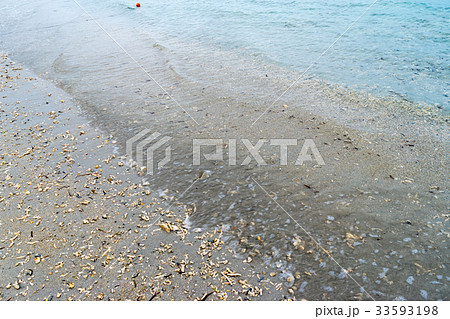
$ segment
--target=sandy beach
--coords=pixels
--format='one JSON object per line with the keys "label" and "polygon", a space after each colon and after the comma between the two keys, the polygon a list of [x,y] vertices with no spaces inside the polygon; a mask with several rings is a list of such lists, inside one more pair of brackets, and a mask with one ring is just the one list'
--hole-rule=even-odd
{"label": "sandy beach", "polygon": [[114,140],[88,125],[71,99],[65,92],[17,65],[6,56],[2,56],[1,71],[1,177],[0,300],[264,300],[280,300],[293,298],[267,267],[242,262],[234,257],[232,252],[223,245],[221,226],[210,232],[186,228],[185,219],[195,213],[194,208],[183,204],[181,193],[176,197],[153,193],[149,184],[144,183],[135,170],[124,164],[127,160],[114,154]]}

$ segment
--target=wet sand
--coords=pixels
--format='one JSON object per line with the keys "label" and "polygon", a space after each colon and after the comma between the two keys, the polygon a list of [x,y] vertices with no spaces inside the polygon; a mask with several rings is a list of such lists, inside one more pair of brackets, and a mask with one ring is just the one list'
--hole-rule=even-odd
{"label": "wet sand", "polygon": [[[0,109],[1,131],[0,168],[0,300],[273,300],[294,299],[293,292],[279,282],[269,267],[247,260],[243,261],[224,245],[222,229],[220,225],[209,231],[187,227],[185,220],[196,213],[195,206],[183,204],[183,189],[170,191],[176,196],[167,195],[168,192],[154,193],[151,186],[135,170],[126,164],[127,158],[117,155],[116,140],[89,125],[67,93],[17,65],[5,56],[1,56],[0,73]],[[195,186],[195,179],[189,183]]]}

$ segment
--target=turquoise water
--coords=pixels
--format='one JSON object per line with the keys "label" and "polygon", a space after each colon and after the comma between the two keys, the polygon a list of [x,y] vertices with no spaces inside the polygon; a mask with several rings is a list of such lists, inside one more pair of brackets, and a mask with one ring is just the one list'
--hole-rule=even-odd
{"label": "turquoise water", "polygon": [[[450,0],[380,0],[373,4],[373,0],[223,0],[219,1],[207,0],[142,0],[140,9],[135,7],[135,0],[111,0],[107,1],[79,0],[80,5],[96,19],[106,24],[115,37],[120,37],[117,29],[111,31],[111,26],[118,25],[147,35],[163,46],[177,43],[176,51],[188,60],[206,61],[217,53],[231,51],[234,57],[218,62],[226,65],[232,63],[239,64],[239,55],[266,64],[272,64],[300,74],[307,70],[305,77],[313,76],[330,83],[383,96],[391,96],[433,105],[450,110],[449,94],[450,60]],[[56,50],[60,50],[62,40],[55,34],[44,34],[58,29],[58,25],[87,18],[73,0],[60,1],[57,5],[48,1],[29,2],[0,0],[0,7],[4,15],[0,24],[4,32],[29,29],[29,36],[37,41],[43,36],[47,41],[51,35]],[[23,51],[19,44],[23,41],[26,49],[30,39],[6,38],[0,32],[0,43],[4,40],[6,49],[16,45],[18,51]],[[322,56],[323,52],[367,10],[365,14]],[[33,22],[27,22],[29,17],[33,17]],[[75,37],[66,41],[78,41]],[[29,27],[34,25],[42,28]]]}
{"label": "turquoise water", "polygon": [[[201,0],[141,1],[143,7],[136,9],[133,1],[111,0],[106,7],[127,17],[132,24],[142,32],[166,34],[188,41],[198,41],[212,49],[230,49],[286,66],[300,72],[305,70],[372,4],[373,0],[330,0],[318,1],[310,0],[298,1],[276,0],[236,0],[214,1]],[[381,0],[374,4],[342,38],[308,70],[307,74],[316,76],[324,80],[384,96],[393,95],[450,109],[449,96],[450,1],[440,0],[423,1]],[[81,1],[94,12],[98,12],[98,3]]]}

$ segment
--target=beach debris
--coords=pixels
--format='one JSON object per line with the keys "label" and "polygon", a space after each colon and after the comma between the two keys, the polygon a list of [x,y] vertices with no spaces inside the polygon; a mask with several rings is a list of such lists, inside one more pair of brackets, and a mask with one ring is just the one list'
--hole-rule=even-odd
{"label": "beach debris", "polygon": [[61,261],[59,262],[55,265],[54,269],[59,269],[63,267],[64,265],[64,263],[65,262]]}
{"label": "beach debris", "polygon": [[[173,231],[177,233],[183,240],[188,232],[188,231],[182,220],[178,218],[176,218],[173,222],[171,221],[159,221],[158,226],[165,231],[169,233]],[[167,216],[168,218],[172,215],[168,214]]]}
{"label": "beach debris", "polygon": [[297,249],[304,250],[305,248],[305,241],[299,236],[297,236],[293,238],[292,242],[293,246]]}
{"label": "beach debris", "polygon": [[202,301],[206,301],[206,299],[210,296],[215,293],[213,290],[212,292],[206,293],[200,298],[197,300]]}
{"label": "beach debris", "polygon": [[172,231],[176,230],[179,228],[175,225],[174,225],[170,222],[160,222],[158,225],[164,230],[169,233]]}
{"label": "beach debris", "polygon": [[17,290],[19,290],[21,287],[20,281],[16,280],[18,281],[15,281],[12,285],[12,287],[16,289]]}
{"label": "beach debris", "polygon": [[241,284],[242,288],[241,292],[246,295],[249,296],[257,296],[262,295],[263,291],[259,287],[255,286],[253,286],[246,281],[248,280],[238,280],[238,283]]}
{"label": "beach debris", "polygon": [[149,217],[147,212],[144,211],[143,210],[139,216],[140,220],[145,221],[150,221],[150,217]]}
{"label": "beach debris", "polygon": [[210,174],[208,172],[204,171],[200,172],[200,173],[198,177],[199,180],[203,180],[208,178],[209,176],[210,178]]}
{"label": "beach debris", "polygon": [[363,239],[362,236],[357,236],[348,232],[347,232],[345,236],[345,240],[344,240],[349,247],[353,249],[354,249],[355,242],[356,242]]}
{"label": "beach debris", "polygon": [[158,291],[157,293],[153,294],[151,298],[150,297],[149,301],[155,300],[153,299],[155,298],[162,292]]}

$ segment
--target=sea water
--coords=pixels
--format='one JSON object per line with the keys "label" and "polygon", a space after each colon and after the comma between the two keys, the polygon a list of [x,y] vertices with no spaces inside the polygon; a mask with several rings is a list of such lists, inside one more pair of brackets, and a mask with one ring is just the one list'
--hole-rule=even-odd
{"label": "sea water", "polygon": [[380,0],[376,2],[372,0],[228,0],[221,1],[203,0],[142,1],[142,6],[136,10],[133,1],[118,0],[104,1],[82,1],[93,12],[98,12],[100,6],[126,16],[131,24],[135,24],[140,31],[151,34],[158,33],[164,36],[168,35],[187,41],[195,40],[211,48],[239,51],[242,55],[252,55],[293,69],[335,83],[381,95],[393,95],[450,109],[449,89],[450,69],[450,1],[442,0]]}

